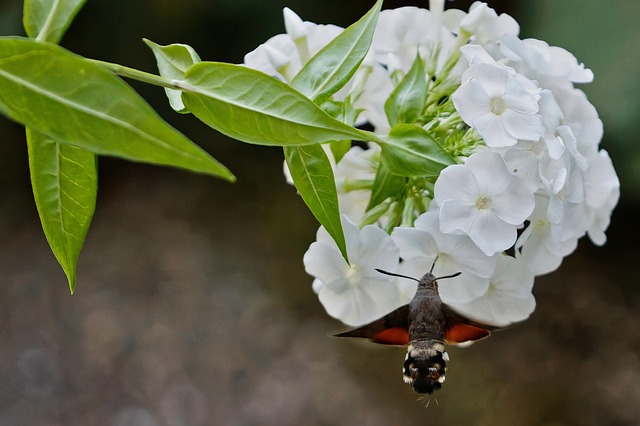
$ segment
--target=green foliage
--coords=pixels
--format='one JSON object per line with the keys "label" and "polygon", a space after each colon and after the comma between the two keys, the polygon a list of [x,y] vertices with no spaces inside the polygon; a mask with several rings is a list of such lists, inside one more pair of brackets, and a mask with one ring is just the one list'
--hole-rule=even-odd
{"label": "green foliage", "polygon": [[[80,148],[61,144],[37,131],[27,128],[26,132],[33,193],[43,230],[51,248],[67,276],[70,290],[73,294],[76,280],[76,267],[80,251],[89,228],[94,211],[97,193],[97,175],[95,154]],[[56,43],[60,40],[73,19],[86,0],[57,1],[35,0],[25,0],[23,18],[24,27],[29,36],[38,40]]]}
{"label": "green foliage", "polygon": [[389,135],[383,138],[385,142],[383,146],[382,155],[383,161],[391,173],[401,176],[437,177],[440,171],[449,165],[455,164],[454,159],[430,135],[426,130],[419,126],[407,124],[400,124],[393,127]]}
{"label": "green foliage", "polygon": [[[171,79],[180,80],[184,79],[185,73],[194,64],[201,62],[200,58],[193,48],[184,44],[173,44],[165,46],[161,46],[147,39],[142,40],[151,48],[154,55],[155,55],[159,71],[161,76]],[[181,98],[181,92],[175,89],[165,88],[166,93],[171,106],[176,112],[183,113],[189,113],[189,111],[185,106]]]}
{"label": "green foliage", "polygon": [[287,146],[292,145],[306,145],[337,140],[364,137],[362,132],[331,117],[308,98],[288,85],[259,71],[233,64],[212,62],[203,62],[190,67],[185,76],[182,98],[186,106],[195,116],[208,125],[226,135],[245,142],[254,144]]}
{"label": "green foliage", "polygon": [[73,54],[53,44],[58,42],[83,4],[85,0],[25,0],[23,22],[30,39],[15,37],[0,37],[0,112],[26,126],[30,168],[34,197],[45,235],[68,280],[72,293],[75,286],[77,261],[94,212],[97,189],[97,174],[95,154],[111,155],[135,161],[172,166],[233,180],[233,175],[212,157],[162,120],[152,108],[118,77],[93,62]]}
{"label": "green foliage", "polygon": [[291,86],[297,89],[307,97],[319,104],[323,102],[345,85],[355,72],[367,53],[371,44],[378,17],[382,4],[382,0],[378,0],[372,9],[357,22],[346,29],[306,63],[302,70],[297,74],[291,82]]}
{"label": "green foliage", "polygon": [[408,124],[417,122],[420,118],[420,114],[425,104],[427,97],[427,83],[424,62],[418,54],[414,62],[408,72],[396,87],[385,103],[385,110],[389,123],[393,126],[397,124],[406,123]]}
{"label": "green foliage", "polygon": [[55,255],[67,276],[71,292],[74,290],[76,279],[76,264],[95,209],[97,190],[97,181],[96,158],[92,152],[70,145],[61,144],[34,130],[27,128],[27,142],[32,185],[37,208],[46,237]]}
{"label": "green foliage", "polygon": [[403,193],[406,185],[406,180],[404,177],[392,174],[383,162],[377,170],[372,189],[372,193],[366,210],[369,211],[379,204],[383,203],[386,199],[395,195]]}
{"label": "green foliage", "polygon": [[[340,34],[308,61],[291,82],[291,86],[319,105],[324,103],[330,96],[342,88],[354,74],[364,59],[370,46],[382,3],[383,2],[379,0],[365,16]],[[340,218],[337,190],[330,161],[319,145],[307,147],[284,147],[285,156],[296,187],[305,202],[314,215],[336,242],[344,258],[348,261],[347,249]],[[331,142],[331,148],[339,160],[350,147],[349,137],[342,140],[338,138]],[[344,109],[339,109],[341,117],[345,120]]]}
{"label": "green foliage", "polygon": [[0,37],[0,112],[26,127],[31,177],[35,201],[47,240],[66,274],[72,293],[75,285],[77,261],[94,212],[97,189],[96,155],[108,155],[139,162],[176,167],[233,181],[234,177],[228,169],[162,119],[137,93],[116,74],[163,87],[173,109],[180,113],[190,113],[219,132],[246,143],[283,147],[286,160],[297,190],[313,214],[333,238],[347,261],[347,251],[341,223],[337,189],[330,155],[338,162],[350,148],[353,140],[376,142],[382,146],[381,161],[373,185],[366,220],[375,220],[395,203],[391,223],[399,222],[406,211],[416,207],[410,201],[411,182],[434,178],[454,160],[420,124],[427,95],[425,65],[419,55],[384,106],[393,130],[385,137],[353,127],[359,112],[353,105],[359,95],[358,90],[340,101],[331,97],[353,80],[369,49],[382,4],[379,0],[364,17],[341,33],[307,62],[289,84],[245,66],[214,62],[203,62],[193,48],[184,44],[160,45],[145,39],[157,61],[160,76],[117,65],[83,58],[56,45],[83,4],[83,0],[25,0],[23,21],[29,38]]}
{"label": "green foliage", "polygon": [[295,185],[303,199],[314,215],[336,242],[344,258],[348,260],[345,241],[339,214],[337,194],[332,166],[321,145],[317,145],[284,147],[285,158]]}
{"label": "green foliage", "polygon": [[27,35],[40,41],[46,41],[54,43],[58,43],[75,16],[87,0],[25,0],[24,5],[23,18],[23,22]]}
{"label": "green foliage", "polygon": [[178,167],[233,180],[232,174],[223,166],[160,118],[154,110],[121,79],[102,68],[55,45],[19,38],[2,38],[0,42],[0,94],[6,113],[17,121],[55,139],[59,142],[84,148],[97,154],[108,155],[141,162]]}

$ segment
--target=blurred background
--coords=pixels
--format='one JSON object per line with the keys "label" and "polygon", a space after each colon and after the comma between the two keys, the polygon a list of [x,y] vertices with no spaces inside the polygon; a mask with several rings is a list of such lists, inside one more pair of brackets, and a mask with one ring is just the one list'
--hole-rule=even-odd
{"label": "blurred background", "polygon": [[[640,123],[640,26],[640,2],[584,0],[487,1],[491,7],[514,16],[521,25],[521,37],[535,37],[567,49],[596,73],[595,83],[583,87],[605,123],[603,147],[609,151],[622,182],[622,198],[612,218],[607,245],[595,248],[586,238],[556,272],[536,280],[537,309],[530,320],[465,349],[451,349],[446,386],[431,398],[419,399],[401,379],[404,349],[331,338],[332,333],[345,329],[326,315],[311,289],[311,278],[304,273],[301,257],[315,237],[316,223],[292,188],[283,182],[281,150],[246,145],[226,139],[191,117],[172,113],[160,88],[131,83],[163,117],[229,167],[239,179],[233,184],[181,171],[101,158],[97,211],[79,263],[76,293],[70,297],[66,280],[44,238],[31,195],[24,132],[19,125],[0,118],[0,425],[74,426],[79,425],[137,426],[228,425],[635,425],[640,424],[640,294],[638,290],[639,232],[633,227],[640,214],[640,150],[636,147]],[[372,0],[139,0],[132,2],[89,0],[61,43],[78,54],[155,72],[154,56],[140,40],[145,37],[163,45],[179,41],[193,46],[203,59],[242,63],[244,54],[283,30],[282,7],[290,6],[306,20],[348,26],[371,6]],[[0,35],[21,34],[22,1],[2,0],[0,7]],[[411,5],[426,6],[426,2],[386,1],[385,8]],[[452,1],[446,6],[467,9],[470,2]]]}

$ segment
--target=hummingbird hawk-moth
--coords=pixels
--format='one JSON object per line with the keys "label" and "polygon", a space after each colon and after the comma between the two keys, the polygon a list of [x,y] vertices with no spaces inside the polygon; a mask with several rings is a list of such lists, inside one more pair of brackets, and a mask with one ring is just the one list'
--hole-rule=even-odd
{"label": "hummingbird hawk-moth", "polygon": [[436,278],[430,271],[420,279],[379,270],[377,271],[385,274],[418,281],[417,291],[409,304],[400,307],[381,318],[363,326],[335,335],[339,337],[352,337],[367,338],[376,343],[391,345],[408,345],[403,368],[403,378],[405,382],[411,384],[414,391],[421,394],[429,394],[440,389],[445,379],[446,363],[449,359],[444,344],[458,344],[475,341],[488,337],[492,331],[501,328],[472,320],[457,312],[440,299],[437,280],[458,276],[460,273]]}

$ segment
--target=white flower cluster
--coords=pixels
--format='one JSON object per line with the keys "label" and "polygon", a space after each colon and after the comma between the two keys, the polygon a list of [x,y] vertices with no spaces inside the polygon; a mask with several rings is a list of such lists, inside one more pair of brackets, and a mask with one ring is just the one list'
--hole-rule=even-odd
{"label": "white flower cluster", "polygon": [[[458,163],[444,168],[437,177],[402,176],[396,193],[371,206],[373,184],[383,164],[379,145],[355,146],[339,159],[326,147],[334,168],[350,265],[344,260],[332,238],[321,228],[303,259],[308,273],[316,277],[312,287],[329,314],[352,327],[367,323],[410,301],[416,283],[376,273],[375,268],[420,277],[435,263],[435,276],[463,272],[459,277],[439,286],[442,299],[464,314],[489,323],[504,325],[528,318],[535,306],[532,290],[534,277],[557,269],[563,258],[575,250],[578,239],[587,233],[594,243],[603,245],[611,214],[619,198],[619,182],[607,152],[598,148],[603,132],[596,110],[574,83],[589,83],[594,76],[567,51],[535,39],[520,39],[518,22],[506,14],[499,15],[485,3],[475,2],[467,13],[459,10],[443,10],[443,0],[432,1],[432,10],[410,7],[381,11],[371,49],[351,82],[333,97],[348,100],[361,111],[358,122],[368,121],[378,134],[387,134],[392,127],[387,101],[419,56],[429,85],[424,104],[417,106],[415,124],[422,126]],[[304,22],[288,8],[284,11],[287,33],[274,37],[246,56],[245,64],[289,82],[305,62],[341,32],[341,28]]]}

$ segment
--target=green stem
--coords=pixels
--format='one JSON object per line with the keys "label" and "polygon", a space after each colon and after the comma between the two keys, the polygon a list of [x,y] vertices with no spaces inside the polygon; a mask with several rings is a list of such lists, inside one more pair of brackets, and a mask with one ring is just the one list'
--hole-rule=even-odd
{"label": "green stem", "polygon": [[442,76],[448,76],[451,71],[455,66],[460,58],[461,54],[460,47],[466,44],[470,37],[470,34],[463,30],[462,29],[456,38],[454,47],[450,56],[445,63],[445,64],[436,79],[435,85],[439,84],[445,80]]}
{"label": "green stem", "polygon": [[371,180],[361,179],[347,179],[341,182],[341,189],[346,192],[358,190],[371,190],[373,183]]}
{"label": "green stem", "polygon": [[364,130],[356,128],[354,128],[360,135],[361,139],[358,140],[375,142],[380,145],[383,145],[387,142],[381,136],[369,131]]}
{"label": "green stem", "polygon": [[149,84],[171,89],[179,90],[183,90],[186,88],[178,81],[174,80],[170,80],[160,76],[135,69],[120,65],[98,60],[88,59],[93,63],[107,69],[112,72],[120,76],[143,82]]}
{"label": "green stem", "polygon": [[366,225],[370,225],[378,221],[378,219],[388,211],[391,205],[390,201],[384,201],[365,213],[362,218],[359,225],[360,229]]}

